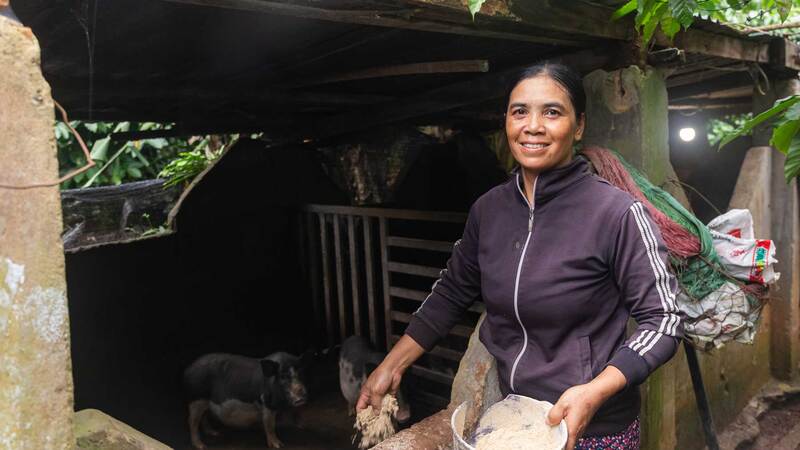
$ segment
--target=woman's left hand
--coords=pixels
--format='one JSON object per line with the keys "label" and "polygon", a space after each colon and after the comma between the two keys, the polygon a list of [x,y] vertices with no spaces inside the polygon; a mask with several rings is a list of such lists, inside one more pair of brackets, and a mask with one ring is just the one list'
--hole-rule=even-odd
{"label": "woman's left hand", "polygon": [[591,383],[571,387],[563,393],[557,402],[549,412],[547,418],[549,426],[556,426],[563,418],[566,422],[568,433],[567,450],[572,450],[596,411],[603,401],[592,388]]}
{"label": "woman's left hand", "polygon": [[550,426],[557,425],[562,419],[566,421],[568,436],[566,450],[572,450],[599,407],[610,397],[624,388],[626,384],[625,376],[614,366],[607,366],[596,378],[589,383],[573,386],[565,391],[547,415],[547,421]]}

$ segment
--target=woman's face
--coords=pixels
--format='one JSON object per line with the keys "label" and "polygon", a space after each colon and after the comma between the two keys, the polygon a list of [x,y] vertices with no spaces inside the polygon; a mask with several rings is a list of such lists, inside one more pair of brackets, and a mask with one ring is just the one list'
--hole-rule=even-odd
{"label": "woman's face", "polygon": [[584,124],[583,115],[577,121],[573,105],[564,87],[545,74],[521,81],[512,91],[507,108],[505,126],[510,149],[515,159],[526,172],[534,174],[565,165],[571,161],[573,142],[581,139]]}

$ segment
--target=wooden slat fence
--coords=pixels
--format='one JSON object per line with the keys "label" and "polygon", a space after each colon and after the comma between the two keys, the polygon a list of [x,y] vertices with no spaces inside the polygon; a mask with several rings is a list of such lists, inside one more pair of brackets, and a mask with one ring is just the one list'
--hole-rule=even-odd
{"label": "wooden slat fence", "polygon": [[[388,350],[399,340],[413,313],[424,301],[450,255],[454,243],[461,235],[467,215],[459,213],[320,205],[305,205],[302,215],[308,274],[317,330],[325,345],[334,346],[353,334],[366,336],[377,349]],[[447,338],[410,369],[411,376],[424,380],[415,395],[427,403],[442,406],[449,401],[449,391],[457,365],[466,349],[466,343],[483,308],[482,304],[476,303],[461,323],[455,326]]]}

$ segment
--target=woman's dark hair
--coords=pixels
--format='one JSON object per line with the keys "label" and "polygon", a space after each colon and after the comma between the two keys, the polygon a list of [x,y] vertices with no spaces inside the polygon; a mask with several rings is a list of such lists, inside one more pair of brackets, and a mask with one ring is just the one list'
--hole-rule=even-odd
{"label": "woman's dark hair", "polygon": [[567,93],[571,101],[576,114],[576,119],[585,112],[586,102],[586,98],[581,75],[574,69],[564,64],[545,61],[528,67],[522,70],[510,86],[507,92],[506,98],[508,103],[511,93],[516,86],[523,81],[537,76],[544,75],[552,79],[563,87]]}

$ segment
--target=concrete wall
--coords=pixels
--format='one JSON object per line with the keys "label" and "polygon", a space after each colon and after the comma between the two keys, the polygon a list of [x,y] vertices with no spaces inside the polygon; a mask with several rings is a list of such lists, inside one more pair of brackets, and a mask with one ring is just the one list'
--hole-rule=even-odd
{"label": "concrete wall", "polygon": [[[770,332],[771,312],[768,305],[762,314],[760,327],[753,346],[733,343],[710,353],[699,353],[698,356],[717,431],[721,431],[732,422],[746,404],[770,378]],[[771,168],[774,150],[768,147],[754,147],[749,150],[742,165],[734,192],[728,208],[748,208],[753,215],[755,235],[761,238],[769,238],[771,225],[770,212]],[[682,349],[674,359],[676,366],[676,435],[677,448],[690,450],[703,448],[705,443],[700,438],[703,433],[685,357]]]}
{"label": "concrete wall", "polygon": [[39,47],[30,30],[0,15],[0,186],[0,244],[0,449],[72,449],[72,384],[70,367],[69,334],[63,251],[60,238],[62,226],[58,185],[21,189],[8,187],[55,181],[59,177],[53,126],[54,108],[49,88],[40,71]]}

